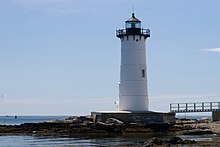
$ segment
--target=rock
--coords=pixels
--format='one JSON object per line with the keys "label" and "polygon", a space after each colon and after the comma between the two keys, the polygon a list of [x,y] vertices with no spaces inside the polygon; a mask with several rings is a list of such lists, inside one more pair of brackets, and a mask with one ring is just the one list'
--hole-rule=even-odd
{"label": "rock", "polygon": [[182,139],[179,137],[174,137],[172,138],[168,141],[168,142],[172,144],[182,144],[183,143],[183,139]]}
{"label": "rock", "polygon": [[162,145],[163,141],[162,143],[162,140],[159,140],[159,139],[155,137],[151,139],[146,146],[146,147],[150,147],[154,145],[154,144],[157,145]]}
{"label": "rock", "polygon": [[109,124],[120,124],[118,125],[123,124],[123,122],[117,119],[113,118],[108,118],[106,122],[104,123]]}
{"label": "rock", "polygon": [[91,129],[98,130],[100,130],[106,133],[122,133],[122,126],[121,125],[109,124],[101,122],[97,122],[99,123],[95,123],[92,127],[91,125]]}
{"label": "rock", "polygon": [[206,117],[203,117],[203,118],[196,120],[200,123],[209,123],[210,122],[210,118]]}
{"label": "rock", "polygon": [[196,119],[189,119],[181,118],[177,118],[176,120],[176,124],[191,124],[198,123],[198,120]]}
{"label": "rock", "polygon": [[[203,130],[205,129],[198,129],[197,124],[190,124],[175,126],[173,128],[168,125],[162,124],[146,124],[132,123],[128,124],[119,120],[114,118],[110,118],[105,122],[101,122],[95,123],[89,114],[88,116],[73,116],[66,119],[47,122],[39,123],[28,123],[15,126],[8,126],[0,125],[0,135],[7,134],[26,134],[49,135],[76,135],[82,133],[87,133],[89,136],[93,133],[116,133],[120,134],[127,133],[145,133],[145,134],[149,133],[162,132],[166,133],[171,132],[183,131],[182,134],[189,135],[212,134],[217,131],[212,132],[211,128],[217,129],[220,128],[220,125],[216,123],[214,124],[205,124],[210,125],[209,129]],[[161,144],[162,140],[161,142],[158,138],[153,138],[148,144]],[[173,140],[167,142],[181,143],[181,138],[178,142],[175,137]],[[197,125],[194,127],[191,125]],[[191,131],[185,131],[189,129]]]}
{"label": "rock", "polygon": [[184,140],[182,144],[193,144],[198,143],[194,140]]}
{"label": "rock", "polygon": [[93,120],[90,115],[86,116],[72,116],[68,118],[65,119],[64,122],[75,123],[91,122],[93,121]]}
{"label": "rock", "polygon": [[183,140],[182,138],[178,137],[174,137],[169,140],[165,142],[168,144],[172,144],[170,145],[175,144],[193,144],[198,143],[194,140]]}
{"label": "rock", "polygon": [[159,138],[154,137],[154,138],[151,139],[146,145],[146,147],[161,146],[161,145],[166,146],[181,144],[193,144],[198,143],[194,140],[183,140],[183,139],[179,137],[175,137],[171,138],[168,140],[164,140],[164,141],[159,139]]}
{"label": "rock", "polygon": [[205,129],[207,130],[196,129],[194,130],[184,131],[180,134],[185,135],[198,135],[211,134],[215,134],[213,131],[209,130]]}

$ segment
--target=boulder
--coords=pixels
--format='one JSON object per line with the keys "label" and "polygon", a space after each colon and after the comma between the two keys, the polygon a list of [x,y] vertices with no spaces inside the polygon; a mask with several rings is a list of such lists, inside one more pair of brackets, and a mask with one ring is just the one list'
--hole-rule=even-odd
{"label": "boulder", "polygon": [[150,147],[154,145],[154,144],[157,145],[162,145],[163,141],[162,143],[162,140],[159,139],[155,137],[153,138],[147,143],[146,147]]}
{"label": "boulder", "polygon": [[118,125],[123,124],[123,122],[117,119],[113,118],[108,118],[106,122],[104,123],[109,124],[117,124],[115,125],[120,124]]}
{"label": "boulder", "polygon": [[183,140],[182,138],[178,137],[174,137],[169,140],[165,142],[167,143],[170,144],[193,144],[198,143],[194,140]]}
{"label": "boulder", "polygon": [[171,144],[182,144],[183,143],[183,139],[182,139],[179,137],[175,137],[171,138],[168,142]]}

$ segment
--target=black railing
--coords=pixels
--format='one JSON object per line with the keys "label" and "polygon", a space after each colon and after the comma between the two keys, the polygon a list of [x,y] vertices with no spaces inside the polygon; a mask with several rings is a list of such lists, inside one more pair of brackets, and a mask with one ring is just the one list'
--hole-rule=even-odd
{"label": "black railing", "polygon": [[[130,30],[128,33],[128,30],[124,29],[118,29],[120,30],[116,30],[116,36],[120,38],[120,37],[128,35],[131,35]],[[146,37],[150,37],[150,29],[142,29],[144,28],[140,29],[140,32],[138,33],[132,34],[135,35],[142,35]]]}
{"label": "black railing", "polygon": [[220,111],[220,102],[200,102],[198,103],[171,103],[170,106],[170,112],[180,113],[191,112],[205,112]]}

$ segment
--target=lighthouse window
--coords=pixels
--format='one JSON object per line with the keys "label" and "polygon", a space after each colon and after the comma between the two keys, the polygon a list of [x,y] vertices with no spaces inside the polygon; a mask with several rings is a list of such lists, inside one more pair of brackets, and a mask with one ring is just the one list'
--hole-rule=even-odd
{"label": "lighthouse window", "polygon": [[145,75],[145,71],[146,70],[142,69],[142,76],[144,79]]}
{"label": "lighthouse window", "polygon": [[135,28],[135,23],[131,23],[131,28]]}
{"label": "lighthouse window", "polygon": [[141,23],[137,22],[127,22],[126,24],[126,28],[141,28]]}

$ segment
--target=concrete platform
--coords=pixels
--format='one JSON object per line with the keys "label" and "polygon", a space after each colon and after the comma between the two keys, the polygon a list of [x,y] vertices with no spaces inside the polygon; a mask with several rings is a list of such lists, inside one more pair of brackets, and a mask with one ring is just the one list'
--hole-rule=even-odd
{"label": "concrete platform", "polygon": [[91,112],[94,122],[104,122],[109,118],[114,118],[119,120],[125,123],[134,123],[151,124],[168,124],[172,125],[175,124],[175,113],[168,113],[158,112],[146,111],[142,112],[120,111],[98,111],[96,112]]}

